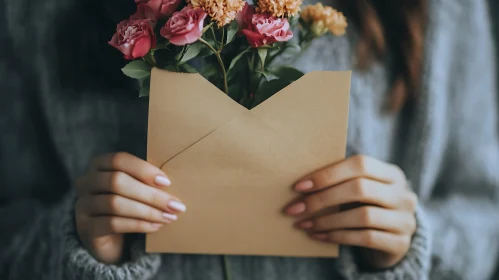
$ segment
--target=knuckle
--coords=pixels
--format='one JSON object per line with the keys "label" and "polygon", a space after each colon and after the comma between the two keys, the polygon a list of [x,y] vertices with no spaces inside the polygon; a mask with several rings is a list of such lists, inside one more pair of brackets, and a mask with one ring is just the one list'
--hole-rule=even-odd
{"label": "knuckle", "polygon": [[324,187],[330,185],[333,178],[333,174],[329,169],[325,169],[320,171],[315,174],[313,180],[317,186],[315,187]]}
{"label": "knuckle", "polygon": [[344,232],[340,231],[334,231],[329,233],[329,237],[332,243],[333,242],[337,243],[341,243],[345,242],[345,236]]}
{"label": "knuckle", "polygon": [[149,204],[159,207],[161,207],[167,204],[167,199],[165,199],[165,194],[161,191],[158,189],[154,188],[153,187],[149,193],[149,197],[147,199]]}
{"label": "knuckle", "polygon": [[109,232],[114,233],[118,233],[119,231],[119,220],[115,217],[109,217],[111,218],[107,218],[107,222],[106,222]]}
{"label": "knuckle", "polygon": [[360,220],[363,225],[367,227],[369,227],[373,226],[375,218],[374,215],[374,209],[371,207],[364,206],[364,207],[359,208],[360,214]]}
{"label": "knuckle", "polygon": [[143,232],[148,231],[148,230],[150,227],[150,223],[145,221],[137,220],[134,221],[135,224],[133,228],[138,232]]}
{"label": "knuckle", "polygon": [[115,193],[119,193],[121,187],[124,183],[126,175],[122,172],[114,172],[110,175],[110,179],[109,186],[110,190],[114,192]]}
{"label": "knuckle", "polygon": [[353,180],[353,186],[354,186],[353,190],[355,195],[360,198],[365,197],[367,196],[368,188],[368,184],[366,179],[362,178],[357,178]]}
{"label": "knuckle", "polygon": [[366,245],[364,246],[371,248],[375,247],[376,243],[376,236],[375,232],[371,230],[368,230],[364,232],[361,238],[362,238],[362,243]]}
{"label": "knuckle", "polygon": [[118,196],[114,195],[109,195],[107,201],[110,211],[113,213],[117,213],[120,207],[120,200]]}
{"label": "knuckle", "polygon": [[124,162],[126,159],[128,155],[126,152],[118,152],[111,155],[111,165],[112,167],[117,169],[121,166],[123,166]]}
{"label": "knuckle", "polygon": [[321,193],[311,194],[313,195],[308,195],[304,200],[306,207],[306,211],[309,213],[318,211],[327,207],[327,200],[326,196],[324,192],[319,192]]}
{"label": "knuckle", "polygon": [[147,216],[148,220],[153,221],[159,220],[160,219],[160,215],[159,211],[151,207],[148,207],[145,211],[147,212]]}
{"label": "knuckle", "polygon": [[360,170],[362,171],[366,171],[367,169],[367,167],[368,157],[364,155],[356,155],[352,158],[354,162],[356,167]]}
{"label": "knuckle", "polygon": [[325,217],[319,217],[321,218],[316,218],[314,222],[313,221],[313,225],[312,229],[315,230],[325,230],[329,228],[328,223]]}

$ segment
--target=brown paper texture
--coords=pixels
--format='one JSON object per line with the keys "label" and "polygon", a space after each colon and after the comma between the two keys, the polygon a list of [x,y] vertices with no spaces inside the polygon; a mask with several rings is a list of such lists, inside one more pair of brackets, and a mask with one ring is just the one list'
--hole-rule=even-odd
{"label": "brown paper texture", "polygon": [[322,257],[337,257],[338,246],[309,239],[303,231],[292,228],[296,219],[285,216],[282,212],[284,206],[298,196],[292,189],[292,185],[303,176],[326,165],[344,159],[346,146],[350,82],[351,72],[310,72],[250,111],[235,102],[199,74],[173,73],[153,68],[151,80],[147,160],[167,173],[174,184],[166,190],[179,198],[187,205],[187,212],[180,215],[179,220],[155,233],[147,235],[146,248],[148,252],[174,253]]}

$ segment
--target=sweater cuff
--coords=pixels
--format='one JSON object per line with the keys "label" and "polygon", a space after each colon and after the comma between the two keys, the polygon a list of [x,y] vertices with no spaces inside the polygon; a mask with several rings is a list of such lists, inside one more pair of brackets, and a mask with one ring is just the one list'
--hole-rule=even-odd
{"label": "sweater cuff", "polygon": [[428,279],[431,265],[431,235],[429,227],[429,223],[421,207],[419,205],[416,213],[417,229],[413,237],[410,249],[402,261],[395,266],[389,269],[378,271],[363,271],[351,247],[342,247],[339,258],[337,261],[337,269],[344,278],[350,280],[365,280],[406,279],[423,280]]}
{"label": "sweater cuff", "polygon": [[161,257],[157,254],[149,254],[145,253],[143,242],[135,242],[131,247],[131,261],[118,265],[110,265],[104,264],[98,261],[82,246],[77,233],[74,218],[74,199],[71,199],[65,209],[65,217],[62,226],[64,237],[64,269],[65,279],[118,279],[122,280],[145,279],[143,280],[151,279],[156,273],[161,264]]}

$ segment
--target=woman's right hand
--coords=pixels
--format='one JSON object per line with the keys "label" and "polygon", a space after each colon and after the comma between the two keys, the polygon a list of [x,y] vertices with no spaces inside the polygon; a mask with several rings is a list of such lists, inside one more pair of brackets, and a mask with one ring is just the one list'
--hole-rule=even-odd
{"label": "woman's right hand", "polygon": [[93,160],[87,173],[76,181],[77,200],[75,208],[76,225],[78,234],[83,244],[98,261],[109,264],[119,263],[123,255],[124,233],[149,233],[157,231],[163,226],[177,220],[177,214],[186,210],[186,206],[177,199],[160,188],[169,186],[171,183],[167,176],[158,168],[141,159],[127,153],[121,152],[102,156]]}

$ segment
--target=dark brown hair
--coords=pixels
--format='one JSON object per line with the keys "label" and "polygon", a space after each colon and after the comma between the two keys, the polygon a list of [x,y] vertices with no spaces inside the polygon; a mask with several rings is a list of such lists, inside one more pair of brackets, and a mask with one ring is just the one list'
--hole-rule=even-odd
{"label": "dark brown hair", "polygon": [[420,88],[424,41],[424,32],[427,19],[427,0],[340,0],[340,7],[348,17],[350,22],[358,28],[361,37],[357,46],[358,64],[359,69],[367,69],[374,59],[383,59],[389,49],[392,58],[393,81],[387,104],[389,110],[393,112],[399,111],[407,101],[415,98]]}

